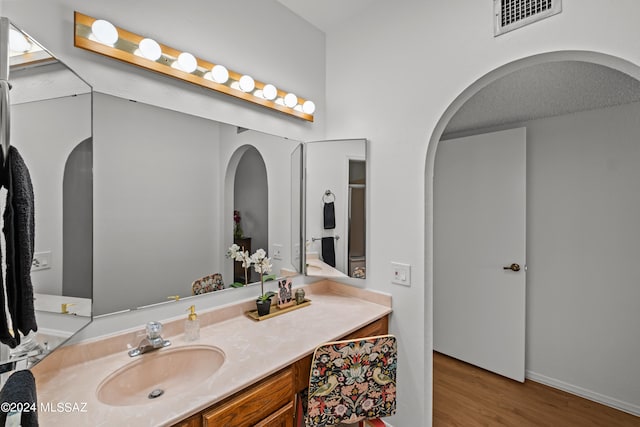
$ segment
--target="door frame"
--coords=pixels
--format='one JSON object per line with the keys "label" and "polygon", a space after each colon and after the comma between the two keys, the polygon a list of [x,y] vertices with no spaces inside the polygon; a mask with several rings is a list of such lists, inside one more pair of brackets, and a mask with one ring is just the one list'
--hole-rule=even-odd
{"label": "door frame", "polygon": [[482,89],[491,83],[516,71],[535,65],[552,62],[567,61],[576,61],[587,62],[605,66],[627,74],[640,81],[640,67],[626,60],[608,54],[592,51],[584,51],[568,50],[542,53],[518,59],[494,69],[481,77],[470,85],[457,96],[446,109],[436,124],[428,141],[427,153],[425,167],[425,197],[424,252],[425,256],[424,269],[425,286],[424,299],[425,320],[426,324],[424,329],[425,357],[424,381],[430,391],[424,396],[430,396],[425,403],[425,416],[431,421],[433,414],[433,292],[434,279],[433,270],[434,264],[433,260],[434,252],[433,227],[434,205],[433,194],[435,159],[439,142],[450,120],[469,99]]}

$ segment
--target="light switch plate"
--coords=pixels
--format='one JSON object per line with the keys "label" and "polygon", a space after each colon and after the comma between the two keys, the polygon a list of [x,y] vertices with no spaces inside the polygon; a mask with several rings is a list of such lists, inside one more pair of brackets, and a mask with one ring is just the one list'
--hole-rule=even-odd
{"label": "light switch plate", "polygon": [[283,245],[281,244],[273,244],[273,248],[272,255],[273,259],[278,260],[282,260]]}
{"label": "light switch plate", "polygon": [[407,264],[392,262],[392,276],[391,280],[393,284],[396,284],[406,286],[411,286],[411,265]]}

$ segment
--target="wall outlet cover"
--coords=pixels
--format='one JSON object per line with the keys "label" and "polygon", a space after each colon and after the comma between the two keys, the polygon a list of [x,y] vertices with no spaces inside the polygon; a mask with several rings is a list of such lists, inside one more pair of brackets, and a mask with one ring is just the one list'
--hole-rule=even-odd
{"label": "wall outlet cover", "polygon": [[51,269],[51,251],[45,251],[43,252],[38,252],[34,253],[32,264],[31,271],[35,271],[47,269]]}
{"label": "wall outlet cover", "polygon": [[392,262],[392,274],[391,283],[406,286],[411,286],[411,266],[408,264]]}
{"label": "wall outlet cover", "polygon": [[272,247],[272,258],[276,260],[282,260],[283,258],[283,254],[282,256],[283,250],[283,245],[281,244],[273,244]]}

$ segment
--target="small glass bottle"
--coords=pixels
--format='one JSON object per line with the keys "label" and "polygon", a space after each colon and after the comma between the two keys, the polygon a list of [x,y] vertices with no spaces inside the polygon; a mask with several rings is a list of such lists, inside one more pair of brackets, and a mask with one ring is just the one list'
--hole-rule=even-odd
{"label": "small glass bottle", "polygon": [[185,322],[185,326],[184,337],[185,341],[194,341],[199,339],[199,335],[200,329],[199,320],[195,311],[195,306],[192,304],[189,308],[190,314]]}

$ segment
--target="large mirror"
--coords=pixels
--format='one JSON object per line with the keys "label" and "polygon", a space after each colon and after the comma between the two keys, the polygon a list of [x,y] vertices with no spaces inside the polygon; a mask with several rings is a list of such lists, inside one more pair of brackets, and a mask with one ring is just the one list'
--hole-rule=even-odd
{"label": "large mirror", "polygon": [[94,242],[95,270],[94,277],[95,315],[105,315],[152,305],[172,303],[171,299],[195,297],[210,292],[234,292],[233,287],[259,281],[257,274],[226,257],[228,248],[235,243],[252,253],[262,247],[272,259],[274,277],[299,274],[301,267],[299,248],[301,240],[300,225],[300,202],[301,150],[299,142],[96,92],[94,98],[95,145],[94,150]]}
{"label": "large mirror", "polygon": [[366,139],[352,139],[311,142],[305,144],[306,201],[305,210],[305,270],[307,275],[337,278],[366,278],[366,202],[367,170],[366,163],[367,143]]}
{"label": "large mirror", "polygon": [[[10,143],[19,153],[28,169],[34,192],[34,256],[31,269],[35,314],[38,330],[21,338],[21,344],[14,348],[0,344],[0,360],[3,372],[31,366],[91,321],[92,299],[92,88],[71,70],[31,37],[2,18],[2,25],[8,26],[8,40],[0,40],[4,45],[9,44],[10,122]],[[3,189],[1,200],[3,213],[6,208],[7,190]]]}

